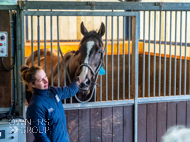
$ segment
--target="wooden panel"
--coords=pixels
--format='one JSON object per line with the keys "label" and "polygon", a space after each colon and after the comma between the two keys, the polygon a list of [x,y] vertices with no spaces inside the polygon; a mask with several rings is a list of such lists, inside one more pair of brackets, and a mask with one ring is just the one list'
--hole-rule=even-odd
{"label": "wooden panel", "polygon": [[33,142],[34,140],[34,136],[31,130],[29,123],[26,121],[26,142]]}
{"label": "wooden panel", "polygon": [[146,142],[147,141],[146,136],[146,104],[140,104],[138,107],[138,142]]}
{"label": "wooden panel", "polygon": [[4,107],[8,104],[4,102],[8,102],[7,101],[8,96],[7,98],[5,94],[7,93],[5,93],[6,91],[6,87],[5,86],[1,86],[0,84],[0,89],[1,91],[0,96],[1,100],[0,98],[0,105],[1,103],[0,107]]}
{"label": "wooden panel", "polygon": [[90,119],[89,115],[90,117],[90,113],[89,109],[80,109],[79,112],[79,132],[78,130],[79,136],[79,142],[89,142],[90,140]]}
{"label": "wooden panel", "polygon": [[147,142],[156,142],[156,123],[155,123],[157,119],[157,115],[156,112],[157,108],[157,104],[153,103],[155,104],[147,104]]}
{"label": "wooden panel", "polygon": [[124,109],[124,127],[123,125],[124,129],[123,127],[124,131],[124,142],[133,142],[134,140],[134,131],[133,126],[134,128],[134,124],[133,117],[134,119],[133,115],[134,117],[133,108],[135,107],[131,106],[125,106]]}
{"label": "wooden panel", "polygon": [[187,119],[185,120],[187,120],[186,124],[188,125],[186,126],[190,128],[190,101],[187,101],[187,112],[186,110],[187,114]]}
{"label": "wooden panel", "polygon": [[177,105],[177,125],[186,125],[186,101],[180,101],[182,102],[178,102]]}
{"label": "wooden panel", "polygon": [[102,108],[102,142],[111,142],[112,140],[112,108]]}
{"label": "wooden panel", "polygon": [[167,107],[167,103],[163,102],[165,103],[158,103],[157,106],[157,142],[161,142],[161,137],[165,134],[166,130],[166,115]]}
{"label": "wooden panel", "polygon": [[101,142],[101,134],[102,122],[101,117],[102,119],[102,112],[101,108],[94,108],[96,109],[91,109],[91,134],[90,132],[91,136],[91,142]]}
{"label": "wooden panel", "polygon": [[168,102],[167,108],[168,106],[167,111],[167,129],[171,127],[171,126],[175,126],[176,124],[176,102]]}
{"label": "wooden panel", "polygon": [[67,119],[67,126],[69,137],[71,142],[78,142],[78,136],[79,138],[78,134],[79,128],[78,130],[79,124],[78,125],[79,117],[79,110],[69,110],[65,111]]}
{"label": "wooden panel", "polygon": [[[0,94],[1,101],[0,102],[0,107],[10,107],[11,105],[11,91],[12,87],[11,78],[11,71],[4,71],[0,70],[1,79],[0,80],[0,88],[2,88],[3,89]],[[0,20],[0,31],[7,31],[8,33],[8,57],[4,58],[4,63],[6,67],[9,67],[11,64],[11,37],[10,26],[10,22],[9,11],[7,10],[0,10],[0,17],[4,20]],[[0,62],[0,69],[4,69],[2,62]]]}
{"label": "wooden panel", "polygon": [[113,142],[122,142],[123,140],[123,107],[113,107]]}

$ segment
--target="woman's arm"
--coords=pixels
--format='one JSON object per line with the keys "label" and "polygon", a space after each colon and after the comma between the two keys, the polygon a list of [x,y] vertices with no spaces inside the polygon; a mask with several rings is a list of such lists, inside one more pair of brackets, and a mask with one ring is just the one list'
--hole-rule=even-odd
{"label": "woman's arm", "polygon": [[69,98],[73,96],[77,93],[79,89],[78,88],[78,84],[75,82],[72,83],[68,86],[56,88],[58,89],[58,93],[60,93],[58,95],[61,100]]}

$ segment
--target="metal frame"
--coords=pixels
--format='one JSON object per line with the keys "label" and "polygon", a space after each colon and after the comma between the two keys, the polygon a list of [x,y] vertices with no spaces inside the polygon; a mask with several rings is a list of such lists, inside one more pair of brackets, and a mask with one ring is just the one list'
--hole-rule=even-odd
{"label": "metal frame", "polygon": [[61,2],[55,1],[54,2],[50,1],[29,1],[25,2],[20,2],[19,4],[22,9],[54,9],[77,10],[127,10],[146,11],[161,11],[159,10],[166,11],[174,11],[172,10],[183,11],[190,10],[190,3],[176,3],[150,2],[107,2],[83,2],[77,2],[65,1]]}
{"label": "metal frame", "polygon": [[[140,17],[139,12],[98,12],[82,12],[74,11],[70,12],[66,11],[61,12],[59,11],[48,11],[50,12],[44,11],[22,11],[22,18],[20,19],[24,19],[24,16],[40,16],[38,15],[47,16],[78,16],[129,16]],[[135,42],[134,43],[132,49],[133,47],[133,51],[137,51],[135,54],[137,55],[132,57],[134,57],[137,58],[138,54],[138,39],[134,39]],[[25,47],[24,42],[24,32],[22,29],[22,54],[24,55],[24,49],[23,48]],[[140,22],[133,18],[132,22],[133,21],[138,23]],[[132,33],[135,34],[133,35],[138,34],[138,30]],[[24,63],[24,58],[25,56],[23,56],[22,62]],[[139,64],[135,62],[134,65],[138,65]],[[138,61],[137,59],[133,59],[134,61]],[[135,68],[138,73],[138,67],[137,69]],[[136,36],[132,36],[135,38],[136,38]],[[135,75],[133,76],[134,78],[136,77]],[[135,27],[138,28],[138,25]],[[133,78],[131,79],[134,80]],[[133,89],[136,90],[138,89]],[[136,73],[135,71],[134,73]],[[75,105],[74,103],[73,105]],[[135,28],[134,29],[135,31]],[[52,41],[51,42],[52,44]],[[135,85],[135,82],[134,83]],[[138,95],[138,92],[137,93]]]}
{"label": "metal frame", "polygon": [[[100,102],[73,104],[69,104],[63,105],[65,109],[80,109],[84,108],[105,107],[116,106],[133,105],[135,106],[134,115],[135,120],[134,133],[135,142],[137,142],[137,120],[138,104],[145,103],[149,103],[166,102],[175,101],[190,100],[190,97],[185,95],[183,96],[177,96],[152,97],[145,98],[144,94],[142,98],[138,98],[138,76],[134,74],[138,74],[138,39],[137,39],[139,32],[139,22],[137,17],[140,17],[139,12],[103,12],[98,10],[125,10],[148,11],[190,11],[190,3],[158,3],[124,2],[44,2],[46,1],[40,2],[31,1],[27,2],[19,2],[20,9],[49,9],[54,10],[52,11],[22,11],[18,10],[17,23],[17,30],[22,31],[21,35],[17,31],[17,45],[18,49],[17,55],[18,59],[17,64],[17,71],[19,71],[20,65],[24,63],[24,30],[22,29],[24,21],[24,16],[36,16],[40,15],[49,16],[133,16],[132,19],[133,26],[132,33],[133,47],[132,68],[133,71],[131,76],[133,89],[135,93],[135,100],[111,101]],[[24,94],[18,98],[18,102],[24,104],[24,98],[25,94],[24,90],[24,86],[21,87],[20,80],[18,76],[17,84],[18,90],[18,94]],[[73,10],[84,10],[82,11],[58,11],[54,11],[56,9]],[[97,11],[83,11],[85,10],[95,10]],[[23,59],[19,59],[20,56]],[[20,91],[19,88],[23,88]],[[150,45],[150,39],[149,42]],[[171,64],[170,67],[171,70]],[[106,39],[107,41],[107,36]],[[187,42],[186,45],[187,47]]]}
{"label": "metal frame", "polygon": [[[131,89],[134,89],[135,100],[130,100],[124,101],[126,100],[120,101],[113,101],[113,97],[112,96],[112,101],[101,102],[87,103],[68,104],[64,105],[65,110],[66,109],[77,108],[79,109],[88,107],[97,107],[97,104],[99,104],[98,106],[104,107],[105,106],[113,106],[113,104],[118,105],[133,104],[134,102],[135,106],[135,115],[134,113],[135,121],[135,141],[137,141],[137,122],[138,102],[138,76],[134,74],[138,74],[138,45],[139,21],[139,12],[84,12],[86,11],[82,12],[74,11],[70,12],[64,11],[65,12],[53,11],[48,12],[46,11],[22,11],[21,13],[21,17],[22,23],[23,23],[24,16],[36,16],[40,15],[47,16],[131,16],[132,18],[132,22],[134,26],[133,25],[132,34],[133,45],[132,47],[133,51],[132,62],[132,66],[133,74],[131,78],[133,80],[132,84],[135,86]],[[22,29],[22,39],[22,62],[24,62],[24,46],[25,48],[24,39],[24,30]],[[22,24],[22,27],[23,29],[24,25]],[[24,93],[25,95],[25,92],[21,92]]]}

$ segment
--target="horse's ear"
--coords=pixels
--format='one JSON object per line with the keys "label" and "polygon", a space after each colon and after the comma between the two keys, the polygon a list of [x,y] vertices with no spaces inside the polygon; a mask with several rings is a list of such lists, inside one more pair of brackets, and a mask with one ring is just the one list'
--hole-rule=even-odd
{"label": "horse's ear", "polygon": [[82,21],[81,26],[81,33],[85,36],[88,32],[88,31],[85,27]]}
{"label": "horse's ear", "polygon": [[98,33],[101,37],[104,35],[105,31],[105,26],[103,22],[102,22],[99,30]]}

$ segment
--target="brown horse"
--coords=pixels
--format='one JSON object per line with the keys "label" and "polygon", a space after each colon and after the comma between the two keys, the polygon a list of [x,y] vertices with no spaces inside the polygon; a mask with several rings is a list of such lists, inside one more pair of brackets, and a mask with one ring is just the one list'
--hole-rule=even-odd
{"label": "brown horse", "polygon": [[[94,31],[92,31],[88,32],[84,25],[82,21],[81,26],[81,32],[84,36],[80,43],[79,48],[77,51],[72,51],[65,54],[62,59],[60,55],[58,64],[58,55],[57,51],[54,50],[52,53],[52,61],[51,58],[51,53],[50,49],[47,49],[46,54],[46,61],[44,56],[45,54],[44,48],[40,50],[40,65],[45,71],[45,61],[46,63],[46,73],[49,80],[50,84],[52,84],[51,81],[52,75],[50,74],[53,74],[53,86],[58,86],[58,77],[60,81],[60,86],[64,86],[64,82],[65,74],[64,76],[65,68],[65,64],[71,80],[72,81],[76,80],[79,76],[82,80],[82,82],[79,86],[79,91],[77,94],[78,99],[82,101],[84,101],[88,99],[91,95],[90,95],[94,87],[99,70],[102,64],[103,58],[103,45],[102,36],[104,35],[105,31],[105,26],[102,22],[98,32]],[[38,65],[38,51],[33,52],[33,65]],[[32,53],[26,60],[26,64],[30,66],[32,66]],[[27,94],[26,93],[26,98],[29,103],[29,101],[31,96],[27,96]],[[67,77],[66,82],[68,86],[69,82]],[[53,68],[53,72],[51,72],[51,67]],[[58,65],[59,67],[59,76],[58,73]],[[75,102],[75,100],[72,101]]]}

